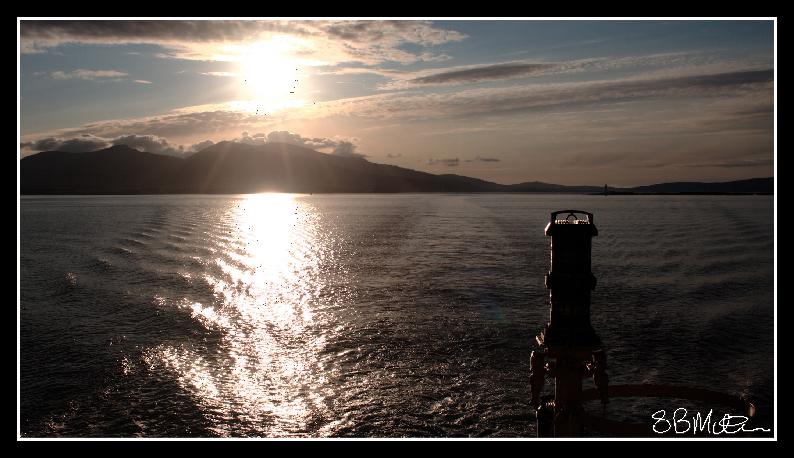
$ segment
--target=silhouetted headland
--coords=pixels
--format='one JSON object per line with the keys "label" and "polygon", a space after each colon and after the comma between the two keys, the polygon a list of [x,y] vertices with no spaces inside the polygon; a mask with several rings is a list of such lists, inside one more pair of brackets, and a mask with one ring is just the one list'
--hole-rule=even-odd
{"label": "silhouetted headland", "polygon": [[[143,152],[121,145],[86,153],[47,151],[23,158],[20,164],[21,194],[223,194],[269,192],[316,193],[471,192],[604,193],[601,186],[570,186],[533,182],[505,185],[453,174],[438,175],[390,165],[373,163],[361,158],[326,154],[296,145],[277,143],[258,145],[230,142],[221,142],[185,158],[180,158]],[[669,183],[631,188],[609,188],[609,194],[771,194],[773,190],[773,177],[720,183]]]}

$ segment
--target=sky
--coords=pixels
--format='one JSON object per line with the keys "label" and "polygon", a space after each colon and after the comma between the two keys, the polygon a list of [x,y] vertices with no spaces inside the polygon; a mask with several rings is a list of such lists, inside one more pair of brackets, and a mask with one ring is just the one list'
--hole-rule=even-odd
{"label": "sky", "polygon": [[221,20],[207,21],[161,20],[22,20],[19,29],[20,157],[47,150],[82,152],[123,144],[151,153],[186,156],[223,140],[252,143],[291,142],[324,152],[439,174],[452,173],[507,184],[534,181],[571,185],[633,186],[674,181],[726,181],[774,175],[774,22],[769,20],[634,20],[630,21],[444,20]]}

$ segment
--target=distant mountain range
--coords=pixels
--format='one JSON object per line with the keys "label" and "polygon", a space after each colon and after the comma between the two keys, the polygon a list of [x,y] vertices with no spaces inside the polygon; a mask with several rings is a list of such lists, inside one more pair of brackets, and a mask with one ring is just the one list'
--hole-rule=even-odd
{"label": "distant mountain range", "polygon": [[[86,153],[47,151],[23,158],[20,163],[21,194],[156,194],[189,193],[194,194],[278,192],[314,193],[444,192],[492,192],[603,193],[604,188],[599,186],[568,186],[536,182],[505,185],[453,174],[437,175],[390,165],[372,163],[360,158],[325,154],[303,147],[282,143],[255,145],[231,142],[221,142],[185,158],[179,158],[142,152],[123,145]],[[772,177],[721,183],[668,183],[630,188],[609,188],[610,194],[707,193],[773,193]]]}

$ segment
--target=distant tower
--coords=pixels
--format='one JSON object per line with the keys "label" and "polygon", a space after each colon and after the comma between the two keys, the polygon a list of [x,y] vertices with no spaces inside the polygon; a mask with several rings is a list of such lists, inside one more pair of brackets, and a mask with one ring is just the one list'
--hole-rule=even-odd
{"label": "distant tower", "polygon": [[604,195],[606,196],[608,195],[608,191],[607,184],[605,184],[604,187]]}

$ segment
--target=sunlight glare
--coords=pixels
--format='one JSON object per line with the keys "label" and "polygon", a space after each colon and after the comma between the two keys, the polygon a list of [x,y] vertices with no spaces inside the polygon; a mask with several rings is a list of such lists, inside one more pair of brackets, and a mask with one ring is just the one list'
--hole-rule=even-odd
{"label": "sunlight glare", "polygon": [[289,52],[298,46],[292,37],[275,37],[268,41],[258,42],[248,47],[242,54],[240,65],[240,72],[243,76],[243,85],[246,98],[256,104],[258,110],[265,112],[278,110],[296,105],[296,95],[299,82],[300,61],[292,57]]}

